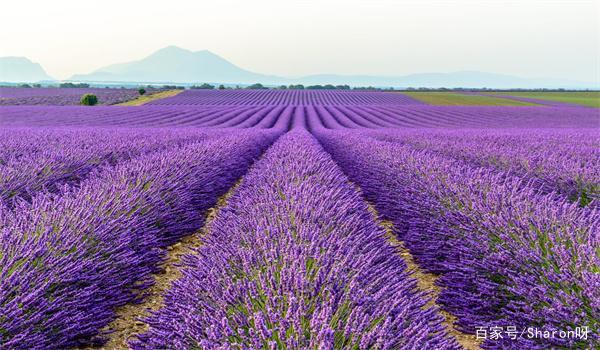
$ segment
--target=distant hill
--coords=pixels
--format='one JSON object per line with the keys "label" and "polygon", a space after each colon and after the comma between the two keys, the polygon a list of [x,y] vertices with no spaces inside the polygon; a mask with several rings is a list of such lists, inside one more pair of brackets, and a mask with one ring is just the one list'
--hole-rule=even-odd
{"label": "distant hill", "polygon": [[[559,79],[533,79],[507,75],[473,71],[463,71],[447,73],[425,73],[400,76],[382,76],[319,74],[296,78],[289,78],[257,73],[246,70],[207,50],[194,52],[174,46],[168,46],[140,60],[106,66],[88,74],[77,74],[68,80],[104,84],[127,84],[134,85],[140,83],[175,84],[223,83],[231,85],[260,83],[271,86],[285,84],[323,85],[324,84],[405,88],[411,87],[446,88],[482,88],[503,89],[518,88],[533,89],[537,88],[600,89],[600,82],[583,82]],[[38,64],[33,63],[25,58],[6,57],[0,59],[0,81],[10,82],[14,81],[29,82],[51,79]]]}
{"label": "distant hill", "polygon": [[173,46],[169,46],[160,50],[141,60],[126,63],[111,65],[97,70],[89,74],[74,75],[70,80],[84,81],[139,82],[189,83],[202,82],[238,83],[242,84],[246,83],[265,82],[271,83],[281,81],[281,78],[254,73],[238,67],[217,55],[206,50],[194,52]]}
{"label": "distant hill", "polygon": [[40,64],[35,63],[24,57],[0,57],[0,82],[28,82],[30,83],[48,80],[54,80],[44,70]]}
{"label": "distant hill", "polygon": [[383,87],[399,87],[404,88],[408,87],[449,88],[483,88],[508,89],[515,88],[532,89],[543,88],[554,89],[558,88],[573,89],[600,89],[600,83],[583,82],[560,79],[535,79],[506,75],[474,71],[460,71],[448,73],[430,73],[414,74],[403,76],[378,76],[356,75],[329,75],[325,74],[308,76],[298,79],[298,82],[306,85],[323,84],[347,84],[353,86],[364,86],[369,85]]}
{"label": "distant hill", "polygon": [[221,57],[206,50],[194,52],[173,46],[169,46],[160,50],[141,60],[104,67],[89,74],[74,75],[71,79],[75,81],[104,82],[176,83],[187,84],[208,82],[212,83],[243,84],[261,83],[266,85],[293,84],[315,85],[320,84],[347,84],[353,86],[368,86],[404,88],[409,87],[424,87],[437,88],[441,87],[502,88],[550,88],[599,89],[598,84],[556,79],[530,79],[513,76],[472,71],[464,71],[448,73],[428,73],[399,76],[340,75],[328,74],[313,75],[297,78],[288,78],[256,73],[240,68]]}

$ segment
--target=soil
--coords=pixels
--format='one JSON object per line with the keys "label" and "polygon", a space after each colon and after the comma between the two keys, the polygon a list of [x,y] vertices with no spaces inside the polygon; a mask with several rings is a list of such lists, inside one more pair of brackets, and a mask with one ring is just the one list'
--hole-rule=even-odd
{"label": "soil", "polygon": [[425,292],[431,297],[426,307],[433,307],[437,309],[439,314],[444,318],[443,324],[449,334],[454,337],[461,346],[465,349],[471,350],[480,349],[481,341],[477,340],[475,335],[462,332],[456,328],[455,323],[457,319],[455,316],[444,310],[437,304],[437,300],[442,289],[436,283],[439,277],[435,274],[429,273],[421,269],[415,261],[414,258],[403,242],[399,240],[393,232],[393,224],[391,221],[381,220],[375,208],[372,204],[367,202],[369,209],[381,227],[385,229],[387,240],[397,251],[407,265],[410,275],[417,280],[417,288],[421,291]]}
{"label": "soil", "polygon": [[164,304],[164,296],[171,287],[174,281],[182,276],[180,263],[184,255],[193,254],[194,250],[202,245],[202,236],[209,232],[210,228],[220,209],[224,207],[239,185],[239,181],[224,195],[219,198],[215,207],[208,210],[206,216],[205,225],[198,231],[183,238],[178,242],[168,247],[166,257],[161,266],[161,271],[154,276],[155,284],[143,291],[145,297],[140,304],[128,304],[115,309],[116,317],[110,324],[103,328],[101,332],[109,332],[107,341],[102,347],[93,347],[83,348],[87,350],[108,349],[112,350],[129,348],[128,342],[148,330],[148,326],[143,320],[152,313],[160,309]]}

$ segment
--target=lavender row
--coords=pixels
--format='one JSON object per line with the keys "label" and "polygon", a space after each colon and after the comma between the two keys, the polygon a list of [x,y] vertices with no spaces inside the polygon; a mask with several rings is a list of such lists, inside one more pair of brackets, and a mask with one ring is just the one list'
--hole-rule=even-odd
{"label": "lavender row", "polygon": [[[209,137],[205,131],[173,131],[169,130],[139,131],[123,129],[105,130],[45,130],[46,138],[37,141],[38,151],[24,154],[19,149],[20,142],[26,148],[38,132],[30,129],[26,130],[11,131],[2,142],[12,144],[13,153],[4,154],[5,159],[0,166],[0,202],[4,202],[9,206],[13,206],[15,200],[30,200],[34,194],[44,189],[55,194],[64,186],[76,185],[94,171],[105,166],[113,166],[118,163],[141,155],[190,143]],[[218,136],[214,132],[210,137]]]}
{"label": "lavender row", "polygon": [[319,90],[269,90],[188,90],[175,96],[151,102],[149,103],[155,105],[364,105],[381,104],[404,105],[420,105],[424,103],[406,95],[397,93]]}
{"label": "lavender row", "polygon": [[55,105],[59,106],[70,105],[79,105],[81,97],[85,94],[93,94],[97,96],[100,104],[105,105],[110,105],[119,103],[134,99],[139,96],[137,89],[121,89],[99,88],[0,88],[0,105],[10,106],[11,105],[19,106],[28,105]]}
{"label": "lavender row", "polygon": [[599,134],[597,130],[574,129],[560,130],[530,129],[526,130],[497,130],[417,131],[391,131],[372,133],[376,139],[409,144],[419,149],[426,149],[463,160],[474,165],[487,167],[531,180],[533,186],[539,186],[546,192],[556,191],[567,196],[572,201],[578,202],[582,206],[588,205],[591,201],[600,199],[600,149]]}
{"label": "lavender row", "polygon": [[[192,138],[196,135],[199,139],[215,134],[220,134],[216,130],[188,129],[177,129],[155,128],[151,129],[117,128],[64,128],[7,127],[0,129],[0,166],[14,166],[24,161],[24,157],[37,156],[45,152],[60,153],[63,149],[78,148],[92,150],[106,146],[107,148],[112,149],[111,144],[127,142],[154,143],[159,143],[180,138]],[[119,149],[125,149],[122,145]]]}
{"label": "lavender row", "polygon": [[418,264],[431,272],[441,274],[440,284],[444,288],[438,300],[449,311],[458,317],[458,324],[464,332],[475,333],[476,327],[515,326],[519,329],[531,327],[549,331],[568,331],[585,325],[592,331],[589,339],[531,339],[527,337],[485,341],[484,348],[542,349],[552,347],[592,347],[600,345],[598,336],[600,329],[600,257],[597,252],[600,241],[600,212],[593,208],[583,209],[561,197],[541,194],[518,178],[509,178],[488,169],[468,166],[463,163],[426,150],[417,150],[408,146],[372,140],[353,133],[336,133],[321,131],[318,137],[353,181],[360,185],[368,199],[373,201],[381,214],[393,221],[396,232],[415,256]]}
{"label": "lavender row", "polygon": [[157,264],[163,256],[162,247],[198,229],[203,224],[203,211],[214,205],[216,201],[246,170],[249,165],[273,140],[276,134],[260,132],[240,132],[233,135],[183,146],[178,149],[151,154],[118,165],[83,181],[79,189],[74,189],[59,196],[43,193],[34,197],[31,204],[20,203],[15,211],[9,212],[0,206],[0,261],[0,348],[59,349],[101,342],[98,331],[114,318],[114,307],[138,300],[143,296],[143,289],[151,283],[150,274],[157,271]]}
{"label": "lavender row", "polygon": [[10,106],[0,107],[0,126],[75,126],[164,127],[171,126],[257,128],[264,128],[274,124],[280,118],[284,118],[289,109],[301,116],[309,126],[334,129],[345,128],[351,129],[412,128],[482,128],[487,127],[517,129],[522,128],[581,128],[596,129],[600,123],[600,117],[594,109],[586,108],[491,107],[485,106],[394,106],[390,105],[344,106],[325,106],[321,105],[295,106],[274,105],[270,106],[171,106],[146,105],[137,107],[114,107],[101,106],[90,108],[78,106]]}
{"label": "lavender row", "polygon": [[185,257],[183,275],[166,295],[166,305],[149,319],[150,330],[132,343],[133,349],[188,349],[192,348],[291,349],[368,349],[458,348],[457,344],[443,330],[440,317],[434,310],[426,306],[427,298],[416,290],[416,282],[407,274],[405,263],[386,240],[383,231],[375,222],[358,193],[312,136],[301,130],[288,133],[269,149],[263,158],[254,166],[212,224],[209,233],[202,238],[204,245],[193,254]]}

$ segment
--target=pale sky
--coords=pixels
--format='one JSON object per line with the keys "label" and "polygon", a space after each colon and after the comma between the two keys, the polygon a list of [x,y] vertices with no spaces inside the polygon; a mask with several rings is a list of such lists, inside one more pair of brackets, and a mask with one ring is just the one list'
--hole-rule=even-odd
{"label": "pale sky", "polygon": [[258,73],[293,76],[323,73],[385,75],[474,70],[536,78],[541,77],[563,78],[585,81],[600,81],[600,0],[522,0],[518,1],[482,0],[362,0],[313,0],[297,1],[275,0],[170,0],[108,0],[98,1],[54,0],[0,0],[0,56],[24,56],[42,65],[52,77],[65,79],[76,73],[87,73],[106,65],[139,59],[165,46],[174,45],[193,51],[207,49],[241,67]]}

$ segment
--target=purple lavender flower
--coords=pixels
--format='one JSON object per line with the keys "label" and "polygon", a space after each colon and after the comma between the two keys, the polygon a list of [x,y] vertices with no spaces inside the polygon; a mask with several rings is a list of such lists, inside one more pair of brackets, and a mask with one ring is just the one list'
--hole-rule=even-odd
{"label": "purple lavender flower", "polygon": [[41,192],[33,197],[31,203],[19,202],[12,212],[0,205],[0,307],[0,345],[4,348],[28,348],[33,349],[64,348],[99,342],[98,330],[113,320],[115,307],[139,300],[138,292],[148,286],[163,255],[162,248],[201,227],[205,210],[213,206],[218,198],[244,173],[249,165],[273,140],[277,133],[256,131],[239,131],[220,138],[197,142],[143,156],[106,169],[83,181],[80,186],[56,195]]}
{"label": "purple lavender flower", "polygon": [[416,282],[406,273],[406,265],[384,236],[383,229],[377,226],[357,192],[312,136],[301,130],[288,133],[272,146],[250,172],[211,225],[210,233],[202,238],[204,244],[195,254],[186,256],[183,275],[166,295],[166,305],[147,321],[152,328],[131,345],[136,349],[173,348],[181,349],[197,347],[218,348],[234,343],[241,348],[321,348],[325,349],[372,348],[377,344],[382,349],[427,348],[458,348],[456,342],[447,335],[441,325],[441,319],[434,309],[425,307],[428,298],[416,290]]}
{"label": "purple lavender flower", "polygon": [[407,245],[421,267],[441,275],[440,283],[444,288],[439,299],[446,309],[457,317],[463,332],[474,332],[476,326],[498,326],[537,327],[544,329],[574,330],[578,326],[588,326],[594,335],[587,339],[503,339],[499,341],[485,341],[484,346],[490,348],[507,348],[588,347],[598,343],[600,286],[598,271],[600,264],[597,248],[600,244],[600,214],[595,207],[582,208],[556,193],[545,193],[529,181],[448,157],[427,149],[416,149],[408,143],[378,141],[358,132],[335,132],[322,130],[317,133],[323,144],[354,182],[360,185],[367,198],[375,203],[380,213],[394,222],[396,233]]}

